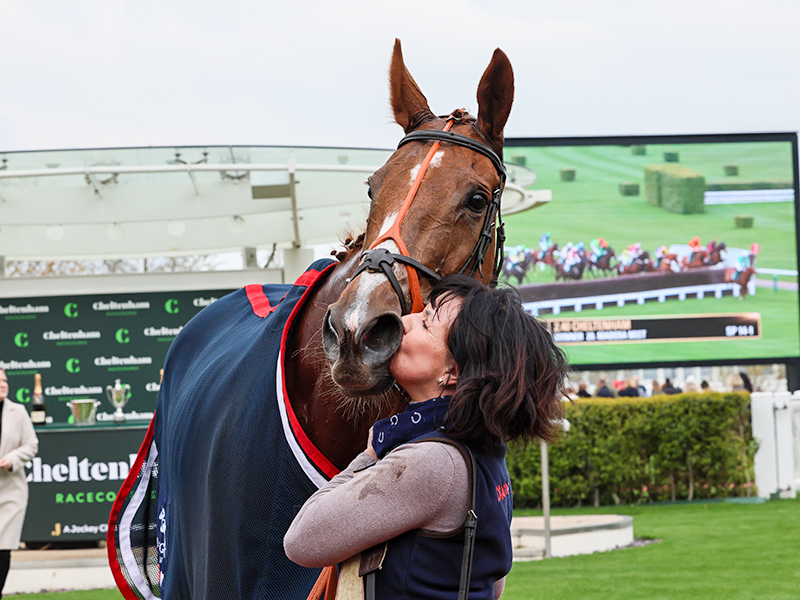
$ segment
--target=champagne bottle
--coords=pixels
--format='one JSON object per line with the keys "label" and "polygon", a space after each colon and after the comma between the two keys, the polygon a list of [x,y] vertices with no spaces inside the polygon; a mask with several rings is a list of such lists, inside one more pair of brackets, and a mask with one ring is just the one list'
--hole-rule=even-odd
{"label": "champagne bottle", "polygon": [[44,402],[41,374],[37,373],[34,376],[35,380],[31,411],[31,420],[36,425],[46,424],[46,408]]}

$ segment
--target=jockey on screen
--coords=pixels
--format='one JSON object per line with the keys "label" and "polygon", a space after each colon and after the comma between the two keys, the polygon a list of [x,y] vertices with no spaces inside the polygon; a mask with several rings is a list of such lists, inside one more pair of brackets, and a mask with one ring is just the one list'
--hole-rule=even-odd
{"label": "jockey on screen", "polygon": [[509,248],[508,253],[508,258],[513,265],[517,265],[521,263],[525,260],[525,253],[526,249],[524,245],[520,245]]}
{"label": "jockey on screen", "polygon": [[542,252],[546,252],[552,245],[551,236],[550,232],[546,232],[546,233],[542,235],[539,241],[539,246]]}
{"label": "jockey on screen", "polygon": [[594,239],[590,242],[590,246],[592,254],[592,258],[595,263],[598,260],[607,253],[608,243],[601,237]]}

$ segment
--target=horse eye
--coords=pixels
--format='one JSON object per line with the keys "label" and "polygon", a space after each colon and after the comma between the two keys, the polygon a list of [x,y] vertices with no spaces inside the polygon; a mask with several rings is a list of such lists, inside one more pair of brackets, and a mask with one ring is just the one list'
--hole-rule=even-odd
{"label": "horse eye", "polygon": [[467,208],[475,212],[482,212],[486,207],[488,203],[487,197],[482,193],[475,193],[466,200],[465,204]]}
{"label": "horse eye", "polygon": [[371,201],[372,199],[372,194],[371,185],[370,187],[368,183],[367,194]]}

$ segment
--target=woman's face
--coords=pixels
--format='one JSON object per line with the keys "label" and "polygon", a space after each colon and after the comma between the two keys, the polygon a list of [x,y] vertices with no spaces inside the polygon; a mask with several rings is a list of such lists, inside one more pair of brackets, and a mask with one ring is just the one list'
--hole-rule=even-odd
{"label": "woman's face", "polygon": [[450,384],[455,382],[455,369],[453,359],[447,347],[447,337],[451,326],[461,308],[462,302],[460,298],[452,298],[443,302],[437,311],[430,304],[420,313],[410,314],[402,317],[404,332],[401,345],[391,362],[390,369],[398,384],[406,390],[414,401],[423,401],[439,395],[443,387],[437,380],[442,377],[446,382],[450,371]]}

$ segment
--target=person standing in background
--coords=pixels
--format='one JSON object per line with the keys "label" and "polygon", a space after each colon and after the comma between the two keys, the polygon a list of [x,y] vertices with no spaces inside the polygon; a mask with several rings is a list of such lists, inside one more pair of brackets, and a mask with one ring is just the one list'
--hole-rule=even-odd
{"label": "person standing in background", "polygon": [[28,499],[28,489],[24,467],[25,463],[32,459],[38,451],[38,440],[28,413],[24,407],[8,399],[9,386],[5,371],[0,368],[0,599],[10,566],[10,550],[16,550],[19,546]]}
{"label": "person standing in background", "polygon": [[597,387],[595,394],[598,397],[615,397],[615,394],[607,384],[607,379],[605,375],[601,375],[598,380]]}

